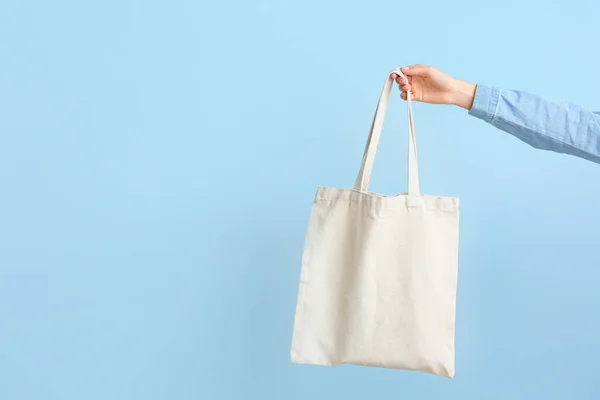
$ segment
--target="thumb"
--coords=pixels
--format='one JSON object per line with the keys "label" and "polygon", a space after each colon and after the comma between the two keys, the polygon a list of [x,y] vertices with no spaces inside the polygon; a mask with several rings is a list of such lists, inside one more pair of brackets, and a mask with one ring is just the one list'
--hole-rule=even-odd
{"label": "thumb", "polygon": [[401,71],[407,75],[410,76],[415,76],[426,77],[430,75],[431,71],[432,68],[426,65],[418,64],[414,65],[413,65],[405,67],[401,67]]}

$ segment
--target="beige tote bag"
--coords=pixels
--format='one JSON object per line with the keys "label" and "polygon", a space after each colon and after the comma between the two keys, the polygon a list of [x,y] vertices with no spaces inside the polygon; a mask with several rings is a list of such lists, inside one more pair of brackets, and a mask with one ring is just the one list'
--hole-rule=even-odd
{"label": "beige tote bag", "polygon": [[410,92],[407,99],[408,111],[408,193],[386,196],[368,191],[369,180],[393,82],[392,73],[403,76],[399,69],[393,69],[387,76],[377,107],[358,176],[353,189],[319,187],[312,207],[305,239],[290,358],[294,363],[328,365],[348,364],[420,371],[447,377],[454,377],[454,339],[458,252],[459,202],[457,198],[423,195],[419,189],[416,145]]}

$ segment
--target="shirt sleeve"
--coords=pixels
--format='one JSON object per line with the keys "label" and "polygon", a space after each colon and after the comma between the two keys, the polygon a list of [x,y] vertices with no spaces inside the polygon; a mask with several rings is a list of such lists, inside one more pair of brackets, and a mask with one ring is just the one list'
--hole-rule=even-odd
{"label": "shirt sleeve", "polygon": [[486,122],[514,136],[535,148],[557,152],[571,155],[595,162],[600,164],[600,113],[596,113],[574,104],[553,102],[523,91],[511,90],[506,90],[484,85],[478,85],[476,91],[474,102],[469,114]]}

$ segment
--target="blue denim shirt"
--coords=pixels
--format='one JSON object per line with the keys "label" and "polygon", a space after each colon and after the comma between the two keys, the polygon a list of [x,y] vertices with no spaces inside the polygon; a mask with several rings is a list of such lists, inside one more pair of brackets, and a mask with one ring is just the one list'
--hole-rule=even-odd
{"label": "blue denim shirt", "polygon": [[521,91],[501,89],[483,85],[478,85],[476,91],[474,102],[469,114],[482,120],[514,136],[536,148],[580,157],[600,164],[600,113],[595,113],[574,104],[552,102],[532,94]]}

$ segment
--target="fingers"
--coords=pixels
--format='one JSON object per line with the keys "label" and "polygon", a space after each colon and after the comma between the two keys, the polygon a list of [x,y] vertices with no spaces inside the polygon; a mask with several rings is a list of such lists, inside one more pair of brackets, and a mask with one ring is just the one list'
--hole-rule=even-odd
{"label": "fingers", "polygon": [[411,84],[411,78],[409,77],[408,79],[404,77],[400,77],[398,76],[395,80],[399,87],[401,91],[408,91],[412,89]]}
{"label": "fingers", "polygon": [[[405,66],[400,68],[403,73],[409,78],[409,82],[412,76],[428,77],[434,72],[434,68],[430,66],[422,64],[413,64],[415,65]],[[395,73],[390,76],[400,85],[404,79],[404,78]]]}
{"label": "fingers", "polygon": [[401,67],[401,71],[407,75],[410,76],[417,76],[426,77],[430,75],[432,71],[432,67],[426,65],[420,64],[416,64],[409,66],[405,67]]}

